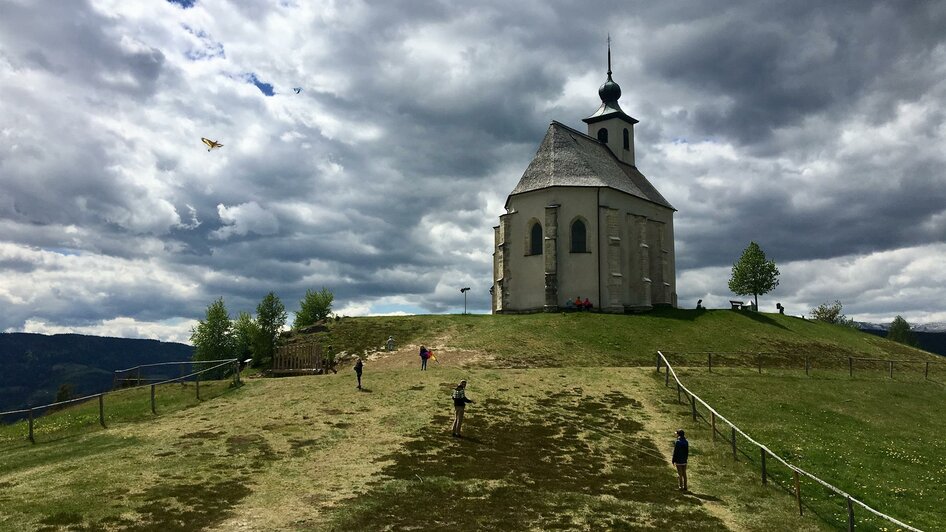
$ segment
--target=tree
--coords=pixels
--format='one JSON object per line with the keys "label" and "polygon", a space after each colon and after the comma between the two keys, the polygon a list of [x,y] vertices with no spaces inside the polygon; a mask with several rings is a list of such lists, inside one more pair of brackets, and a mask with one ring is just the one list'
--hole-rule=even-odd
{"label": "tree", "polygon": [[295,318],[293,326],[296,329],[310,325],[316,322],[327,318],[331,311],[331,306],[334,299],[334,294],[323,286],[322,289],[317,292],[307,289],[305,297],[300,302],[300,309]]}
{"label": "tree", "polygon": [[824,322],[834,324],[839,324],[846,320],[846,316],[842,312],[843,305],[838,299],[834,303],[830,304],[826,302],[811,310],[811,315],[813,319]]}
{"label": "tree", "polygon": [[730,290],[734,293],[740,295],[753,295],[755,299],[755,308],[758,309],[758,295],[766,294],[779,285],[778,277],[780,273],[773,260],[767,260],[763,251],[756,242],[751,242],[744,251],[738,262],[733,265],[731,278],[728,284]]}
{"label": "tree", "polygon": [[222,297],[207,307],[205,319],[199,322],[192,330],[191,341],[194,345],[193,361],[205,360],[216,360],[233,357],[234,345],[232,331],[232,325]]}
{"label": "tree", "polygon": [[257,306],[257,313],[256,324],[258,328],[258,332],[253,351],[253,365],[257,366],[270,363],[274,353],[278,336],[287,320],[287,314],[284,306],[274,293],[270,291]]}
{"label": "tree", "polygon": [[842,313],[843,305],[838,299],[833,303],[829,304],[826,302],[811,310],[811,315],[813,319],[823,322],[857,329],[858,327],[855,321]]}
{"label": "tree", "polygon": [[913,332],[909,323],[901,316],[897,315],[889,326],[886,338],[890,340],[907,345],[916,347],[918,344],[916,336]]}
{"label": "tree", "polygon": [[259,332],[259,328],[248,312],[240,312],[233,324],[234,347],[237,357],[242,361],[252,356],[253,347]]}

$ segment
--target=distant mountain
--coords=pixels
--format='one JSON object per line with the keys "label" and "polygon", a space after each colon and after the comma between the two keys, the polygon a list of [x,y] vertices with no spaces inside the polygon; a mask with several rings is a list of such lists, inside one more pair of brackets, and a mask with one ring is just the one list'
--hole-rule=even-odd
{"label": "distant mountain", "polygon": [[193,350],[191,346],[154,340],[102,337],[72,334],[45,335],[26,333],[0,333],[0,412],[53,402],[61,384],[70,384],[74,396],[97,393],[109,389],[112,384],[113,372],[140,364],[190,360]]}
{"label": "distant mountain", "polygon": [[[932,323],[910,328],[915,334],[920,348],[928,352],[946,356],[946,324],[940,323]],[[857,322],[858,326],[862,331],[882,337],[886,337],[887,333],[888,325],[876,324],[861,322]]]}

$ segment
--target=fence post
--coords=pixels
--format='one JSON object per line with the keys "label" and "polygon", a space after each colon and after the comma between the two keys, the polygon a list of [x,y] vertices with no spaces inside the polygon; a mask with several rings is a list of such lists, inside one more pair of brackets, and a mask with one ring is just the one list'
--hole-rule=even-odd
{"label": "fence post", "polygon": [[851,498],[847,497],[848,521],[848,532],[854,532],[854,519],[853,504]]}
{"label": "fence post", "polygon": [[761,468],[762,484],[765,485],[767,484],[766,459],[766,453],[764,448],[760,447],[761,455]]}
{"label": "fence post", "polygon": [[665,370],[665,386],[668,387],[669,385],[669,378],[670,374],[669,367]]}
{"label": "fence post", "polygon": [[807,355],[805,358],[805,370],[806,376],[809,376],[809,371],[810,365],[809,358]]}
{"label": "fence post", "polygon": [[717,438],[716,429],[716,413],[711,411],[711,416],[712,436],[712,440],[715,442]]}
{"label": "fence post", "polygon": [[761,375],[762,371],[762,356],[760,352],[758,355],[758,371]]}
{"label": "fence post", "polygon": [[849,357],[849,373],[850,377],[853,377],[853,357]]}
{"label": "fence post", "polygon": [[29,434],[28,436],[31,443],[35,443],[33,429],[34,431],[34,419],[33,408],[29,408],[28,416],[29,420]]}
{"label": "fence post", "polygon": [[889,375],[892,380],[893,378],[893,369],[894,361],[892,360],[890,361],[889,362]]}
{"label": "fence post", "polygon": [[736,432],[735,427],[732,427],[731,432],[731,440],[732,452],[734,460],[737,460],[737,453],[736,436]]}
{"label": "fence post", "polygon": [[152,414],[156,414],[156,410],[155,389],[155,384],[151,384],[150,390],[150,394],[151,408]]}
{"label": "fence post", "polygon": [[660,355],[659,353],[655,355],[656,361],[656,370],[659,374],[660,370]]}
{"label": "fence post", "polygon": [[104,394],[99,394],[98,398],[99,400],[99,417],[100,423],[103,428],[106,427],[104,413]]}
{"label": "fence post", "polygon": [[681,402],[681,389],[679,381],[677,381],[677,396],[678,403]]}
{"label": "fence post", "polygon": [[708,353],[708,366],[709,372],[712,372],[712,353]]}
{"label": "fence post", "polygon": [[140,364],[137,368],[136,375],[136,380],[135,385],[138,386],[141,384],[141,368]]}
{"label": "fence post", "polygon": [[799,515],[803,517],[803,509],[801,500],[800,489],[800,485],[799,474],[797,470],[793,470],[794,478],[795,493],[798,506],[799,510]]}
{"label": "fence post", "polygon": [[929,370],[930,362],[926,362],[925,375],[925,380],[928,380],[928,376]]}
{"label": "fence post", "polygon": [[236,360],[234,364],[235,366],[235,382],[237,386],[239,386],[241,382],[240,367],[240,361]]}
{"label": "fence post", "polygon": [[692,413],[693,421],[696,422],[697,420],[697,413],[695,395],[691,394],[690,397],[691,401]]}
{"label": "fence post", "polygon": [[200,395],[200,374],[196,372],[195,377],[195,381],[196,397],[199,402],[201,400]]}

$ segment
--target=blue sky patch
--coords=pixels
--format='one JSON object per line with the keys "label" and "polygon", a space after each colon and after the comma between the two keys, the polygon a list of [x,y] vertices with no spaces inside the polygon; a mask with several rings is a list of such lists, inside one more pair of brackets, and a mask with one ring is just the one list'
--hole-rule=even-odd
{"label": "blue sky patch", "polygon": [[252,83],[266,96],[274,96],[273,86],[258,79],[255,73],[246,74],[246,80]]}
{"label": "blue sky patch", "polygon": [[166,0],[170,3],[178,5],[185,9],[193,7],[196,3],[196,0]]}

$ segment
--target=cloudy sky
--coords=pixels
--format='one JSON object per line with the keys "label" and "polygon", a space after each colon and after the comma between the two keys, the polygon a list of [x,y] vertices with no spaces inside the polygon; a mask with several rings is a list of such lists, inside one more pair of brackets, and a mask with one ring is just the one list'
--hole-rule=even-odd
{"label": "cloudy sky", "polygon": [[[342,315],[462,312],[461,286],[470,286],[469,309],[488,313],[493,224],[553,119],[578,128],[599,104],[597,88],[605,79],[607,34],[612,37],[614,78],[623,88],[622,108],[637,119],[637,166],[676,208],[677,281],[680,306],[727,306],[729,269],[750,240],[757,241],[781,269],[781,286],[759,302],[769,312],[778,300],[793,314],[804,314],[821,302],[841,300],[849,317],[883,323],[899,313],[915,324],[946,320],[946,3],[934,1],[733,2],[389,1],[0,0],[0,331],[83,332],[182,341],[213,299],[223,296],[231,314],[252,310],[266,293],[274,290],[292,311],[307,289],[331,288]],[[199,138],[215,138],[225,147],[208,153]]]}

